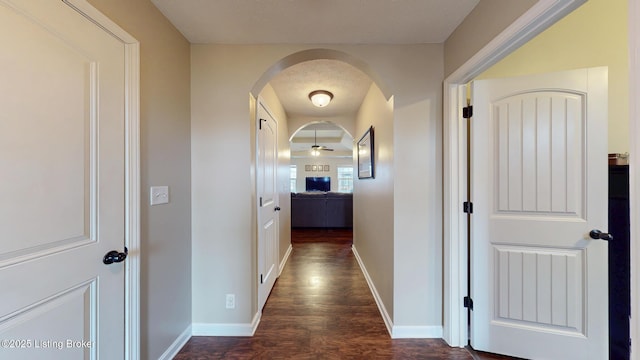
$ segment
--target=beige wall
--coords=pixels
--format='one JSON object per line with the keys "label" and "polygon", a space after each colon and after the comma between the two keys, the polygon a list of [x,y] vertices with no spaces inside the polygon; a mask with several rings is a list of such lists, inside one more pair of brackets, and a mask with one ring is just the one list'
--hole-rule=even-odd
{"label": "beige wall", "polygon": [[[439,93],[434,99],[427,99],[395,110],[395,119],[404,119],[403,123],[395,122],[395,140],[396,144],[394,198],[396,215],[394,233],[395,245],[394,260],[395,264],[394,285],[395,301],[394,324],[399,326],[430,325],[440,324],[442,316],[442,296],[434,296],[434,291],[439,292],[442,286],[442,215],[441,211],[442,165],[439,161],[428,166],[414,166],[426,162],[434,155],[439,159],[442,157],[441,122],[431,122],[428,114],[439,112],[441,101]],[[424,286],[416,286],[416,282],[421,282]],[[425,222],[425,214],[431,221]]]}
{"label": "beige wall", "polygon": [[[258,57],[259,51],[249,51],[243,47],[223,46],[191,45],[192,92],[192,238],[193,262],[192,274],[193,304],[192,321],[197,324],[228,323],[250,323],[256,311],[257,297],[255,290],[255,256],[256,232],[254,224],[255,184],[253,180],[252,153],[255,149],[252,135],[255,130],[253,114],[249,112],[249,91],[261,70],[241,71],[247,68],[241,65],[254,57]],[[236,308],[232,310],[225,309],[225,294],[236,294]]]}
{"label": "beige wall", "polygon": [[[282,59],[292,54],[321,46],[269,45],[192,45],[192,133],[193,297],[193,322],[200,324],[249,324],[256,312],[255,269],[254,191],[251,169],[251,118],[248,95],[260,79]],[[364,63],[376,74],[381,86],[393,94],[394,121],[390,131],[381,126],[376,136],[388,139],[387,146],[381,149],[382,178],[373,180],[368,184],[385,184],[383,198],[389,206],[394,207],[393,219],[406,216],[420,219],[420,225],[397,234],[386,230],[385,241],[394,241],[394,252],[409,253],[416,249],[439,248],[442,236],[433,236],[441,227],[441,194],[438,171],[441,165],[440,139],[441,99],[443,72],[443,45],[346,45],[322,46],[332,51],[337,51]],[[441,282],[427,282],[413,274],[405,281],[420,291],[413,301],[407,301],[406,314],[416,314],[420,325],[441,325],[441,308],[425,310],[425,305],[439,302],[442,295]],[[367,260],[366,267],[376,274],[376,285],[382,289],[388,312],[393,313],[393,272],[387,271],[394,268],[393,252],[387,252],[379,262]],[[402,267],[414,267],[418,273],[439,279],[442,273],[440,263],[431,261],[432,254],[417,252]],[[425,150],[415,162],[402,164],[414,170],[405,171],[393,163],[394,156],[408,156],[414,147],[396,139],[410,133],[413,140],[424,143],[420,148]],[[389,196],[388,187],[399,184],[415,188],[415,197],[408,196],[397,202]],[[357,216],[366,216],[368,222],[389,223],[388,210],[354,215],[354,221],[360,221]],[[236,293],[236,310],[227,310],[223,307],[226,293]],[[427,176],[421,179],[405,178],[415,170]],[[419,133],[412,128],[417,120],[428,133]],[[354,137],[362,135],[359,128]],[[417,205],[426,201],[428,206]],[[367,122],[379,121],[373,118]]]}
{"label": "beige wall", "polygon": [[589,0],[589,1],[482,74],[479,78],[494,78],[599,66],[609,66],[609,129],[608,140],[610,153],[623,153],[629,151],[629,98],[628,94],[629,82],[627,15],[627,0]]}
{"label": "beige wall", "polygon": [[401,101],[401,97],[394,93],[394,268],[394,327],[409,326],[438,326],[442,324],[442,269],[442,115],[443,45],[432,45],[433,54],[415,54],[415,60],[420,62],[421,69],[407,65],[407,70],[414,71],[417,80],[424,83],[424,89],[415,89],[417,95],[427,90],[427,96],[418,96],[409,101]]}
{"label": "beige wall", "polygon": [[[89,0],[89,2],[133,36],[140,42],[140,109],[141,163],[141,319],[141,359],[158,359],[191,324],[191,215],[190,146],[190,45],[182,36],[149,1],[109,0]],[[150,185],[169,185],[171,203],[165,205],[150,207],[147,201]]]}
{"label": "beige wall", "polygon": [[536,0],[481,0],[478,4],[449,37],[445,42],[445,77],[451,74],[499,34],[538,1]]}
{"label": "beige wall", "polygon": [[[352,156],[339,158],[337,157],[322,156],[327,153],[323,151],[319,157],[297,157],[292,159],[291,164],[297,166],[297,173],[296,192],[305,192],[305,177],[331,177],[331,191],[338,191],[337,166],[346,166],[353,167],[353,161]],[[305,171],[305,165],[329,165],[329,172],[321,171]]]}
{"label": "beige wall", "polygon": [[[393,191],[394,177],[394,139],[393,132],[394,118],[393,99],[387,101],[377,86],[372,84],[361,106],[356,118],[356,131],[358,140],[372,125],[374,129],[374,179],[358,179],[356,164],[355,171],[353,205],[354,216],[353,231],[353,246],[358,253],[370,277],[374,284],[387,313],[393,320],[394,300],[393,286],[394,264],[393,258],[394,248],[394,195]],[[354,147],[354,159],[357,159],[357,147]]]}

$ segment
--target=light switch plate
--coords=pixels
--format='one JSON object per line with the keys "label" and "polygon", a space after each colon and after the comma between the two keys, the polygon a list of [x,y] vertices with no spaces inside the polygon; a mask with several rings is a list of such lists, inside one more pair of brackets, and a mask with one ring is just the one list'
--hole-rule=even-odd
{"label": "light switch plate", "polygon": [[168,186],[151,186],[150,189],[150,205],[156,205],[169,203],[169,191]]}

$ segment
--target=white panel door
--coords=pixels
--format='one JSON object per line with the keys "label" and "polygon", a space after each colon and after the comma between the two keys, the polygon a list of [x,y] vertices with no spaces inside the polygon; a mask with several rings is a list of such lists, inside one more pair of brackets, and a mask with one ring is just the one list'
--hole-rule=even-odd
{"label": "white panel door", "polygon": [[474,113],[472,121],[472,200],[474,204],[472,219],[472,297],[471,342],[474,349],[533,359],[606,359],[608,355],[607,241],[590,239],[590,229],[607,230],[607,68],[593,68],[517,78],[475,81],[472,86]]}
{"label": "white panel door", "polygon": [[276,280],[278,265],[278,216],[279,212],[277,186],[277,122],[259,101],[257,115],[257,170],[258,224],[259,231],[258,238],[258,300],[259,310],[263,308]]}
{"label": "white panel door", "polygon": [[124,108],[125,57],[124,44],[62,1],[40,0],[9,1],[0,0],[0,164],[0,319],[0,359],[115,359],[124,358],[124,263],[103,264],[103,256],[110,250],[124,251]]}

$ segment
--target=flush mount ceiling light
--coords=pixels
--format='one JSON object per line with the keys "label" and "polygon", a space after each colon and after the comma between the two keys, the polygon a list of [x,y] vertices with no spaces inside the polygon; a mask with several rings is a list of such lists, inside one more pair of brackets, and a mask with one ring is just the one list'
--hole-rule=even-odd
{"label": "flush mount ceiling light", "polygon": [[334,95],[330,92],[325,90],[317,90],[315,91],[314,91],[309,94],[309,98],[313,104],[317,107],[323,107],[327,106],[332,99]]}

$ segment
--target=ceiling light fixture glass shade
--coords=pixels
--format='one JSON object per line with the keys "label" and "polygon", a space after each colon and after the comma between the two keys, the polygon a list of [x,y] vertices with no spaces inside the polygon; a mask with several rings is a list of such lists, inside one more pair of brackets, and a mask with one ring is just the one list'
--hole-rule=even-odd
{"label": "ceiling light fixture glass shade", "polygon": [[320,151],[319,151],[315,149],[313,149],[312,151],[311,149],[311,154],[312,156],[316,156],[316,157],[320,155]]}
{"label": "ceiling light fixture glass shade", "polygon": [[314,91],[309,94],[309,98],[313,104],[317,107],[323,107],[327,106],[332,99],[334,95],[330,92],[325,90],[317,90],[315,91]]}

